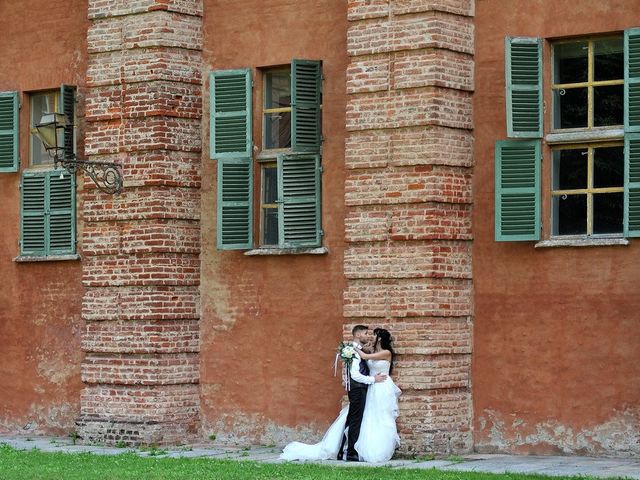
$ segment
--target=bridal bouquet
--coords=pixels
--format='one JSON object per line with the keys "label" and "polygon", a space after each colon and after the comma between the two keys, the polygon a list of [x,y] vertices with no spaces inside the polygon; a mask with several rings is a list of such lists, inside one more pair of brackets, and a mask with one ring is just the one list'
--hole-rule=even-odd
{"label": "bridal bouquet", "polygon": [[343,363],[348,363],[350,364],[352,360],[356,353],[356,350],[352,343],[348,342],[341,342],[338,347],[338,353]]}
{"label": "bridal bouquet", "polygon": [[342,362],[342,376],[343,384],[348,391],[350,387],[350,370],[352,361],[356,354],[356,349],[351,342],[341,342],[338,346],[334,367],[334,377],[337,373],[337,365],[339,358]]}

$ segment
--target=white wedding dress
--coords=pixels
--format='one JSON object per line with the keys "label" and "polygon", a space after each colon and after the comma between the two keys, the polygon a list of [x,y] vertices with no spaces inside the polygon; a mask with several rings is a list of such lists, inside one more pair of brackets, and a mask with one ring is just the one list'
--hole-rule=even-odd
{"label": "white wedding dress", "polygon": [[[388,375],[385,381],[373,384],[368,387],[360,434],[355,446],[361,460],[373,463],[385,462],[391,459],[395,450],[400,444],[397,432],[396,421],[398,414],[398,397],[402,393],[389,376],[390,362],[386,360],[367,360],[370,371],[369,375],[374,376],[379,372]],[[279,458],[286,460],[315,460],[336,459],[346,427],[346,421],[348,410],[348,406],[342,409],[338,417],[329,428],[320,442],[312,445],[299,442],[292,442],[285,447]]]}

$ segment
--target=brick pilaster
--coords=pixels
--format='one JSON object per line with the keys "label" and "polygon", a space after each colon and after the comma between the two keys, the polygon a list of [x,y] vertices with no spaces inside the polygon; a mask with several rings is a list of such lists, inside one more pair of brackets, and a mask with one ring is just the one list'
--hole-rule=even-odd
{"label": "brick pilaster", "polygon": [[347,118],[346,163],[348,171],[345,188],[347,248],[343,265],[348,284],[344,293],[345,329],[356,323],[385,326],[395,334],[398,356],[394,376],[403,392],[399,425],[403,452],[464,452],[472,449],[471,359],[473,307],[471,257],[471,225],[473,150],[472,129],[473,55],[474,49],[473,0],[349,0],[347,45],[350,63],[347,73]]}
{"label": "brick pilaster", "polygon": [[80,213],[82,224],[83,281],[87,291],[83,299],[83,315],[86,325],[82,343],[85,355],[81,373],[85,387],[81,397],[81,416],[77,424],[84,441],[139,443],[178,443],[199,431],[199,354],[200,210],[202,0],[89,0],[89,19],[85,154],[92,160],[118,161],[123,167],[125,190],[117,198],[100,193],[85,179]]}

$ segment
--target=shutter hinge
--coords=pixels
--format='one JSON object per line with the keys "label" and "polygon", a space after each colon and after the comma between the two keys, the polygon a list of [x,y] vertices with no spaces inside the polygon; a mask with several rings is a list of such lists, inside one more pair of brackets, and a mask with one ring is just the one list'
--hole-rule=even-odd
{"label": "shutter hinge", "polygon": [[321,164],[318,168],[318,170],[320,173],[324,172],[324,169],[322,165]]}
{"label": "shutter hinge", "polygon": [[322,236],[324,236],[324,230],[322,229],[319,230],[319,235]]}

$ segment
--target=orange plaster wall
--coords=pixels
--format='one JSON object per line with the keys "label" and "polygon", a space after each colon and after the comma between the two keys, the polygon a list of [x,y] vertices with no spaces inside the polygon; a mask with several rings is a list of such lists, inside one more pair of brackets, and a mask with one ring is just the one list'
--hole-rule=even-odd
{"label": "orange plaster wall", "polygon": [[[494,141],[506,138],[504,82],[504,39],[506,35],[551,38],[620,31],[640,24],[640,14],[636,0],[574,2],[561,0],[477,0],[476,5],[476,86],[474,107],[475,127],[474,281],[475,305],[473,380],[476,450],[536,453],[567,453],[628,455],[637,454],[640,422],[640,296],[637,292],[640,278],[640,243],[634,239],[627,247],[559,248],[534,249],[533,242],[498,243],[494,241]],[[550,151],[544,147],[543,186],[548,188]],[[547,132],[550,124],[550,99],[547,93],[545,121]],[[549,44],[545,42],[545,56],[548,67]],[[549,84],[549,69],[545,68],[545,85]]]}
{"label": "orange plaster wall", "polygon": [[[346,37],[346,2],[339,0],[206,0],[204,6],[204,75],[213,70],[252,67],[254,80],[254,113],[259,106],[260,76],[255,68],[289,64],[293,58],[319,59],[323,61],[323,133],[322,222],[325,233],[323,244],[330,250],[328,255],[244,256],[241,251],[217,251],[215,244],[215,197],[216,163],[203,154],[202,237],[201,396],[203,429],[207,435],[213,433],[220,439],[246,438],[272,444],[288,438],[287,427],[298,427],[297,436],[323,430],[337,414],[343,392],[338,379],[333,378],[334,349],[342,334],[342,311],[344,231],[344,172]],[[254,115],[254,143],[260,146],[259,116]],[[208,119],[203,122],[203,144],[208,145]],[[205,92],[205,119],[208,115],[208,92]],[[254,173],[259,178],[257,163]]]}
{"label": "orange plaster wall", "polygon": [[[0,234],[0,274],[2,285],[0,292],[0,342],[0,433],[40,433],[65,434],[74,429],[74,422],[79,413],[80,377],[80,338],[82,323],[80,314],[82,293],[80,261],[17,263],[12,260],[19,254],[19,226],[20,222],[19,191],[20,173],[0,173],[0,193],[2,200],[2,226]],[[86,70],[87,0],[2,0],[0,4],[0,91],[19,91],[22,107],[20,111],[20,137],[21,171],[29,167],[29,100],[25,92],[58,88],[63,83],[82,86]]]}

